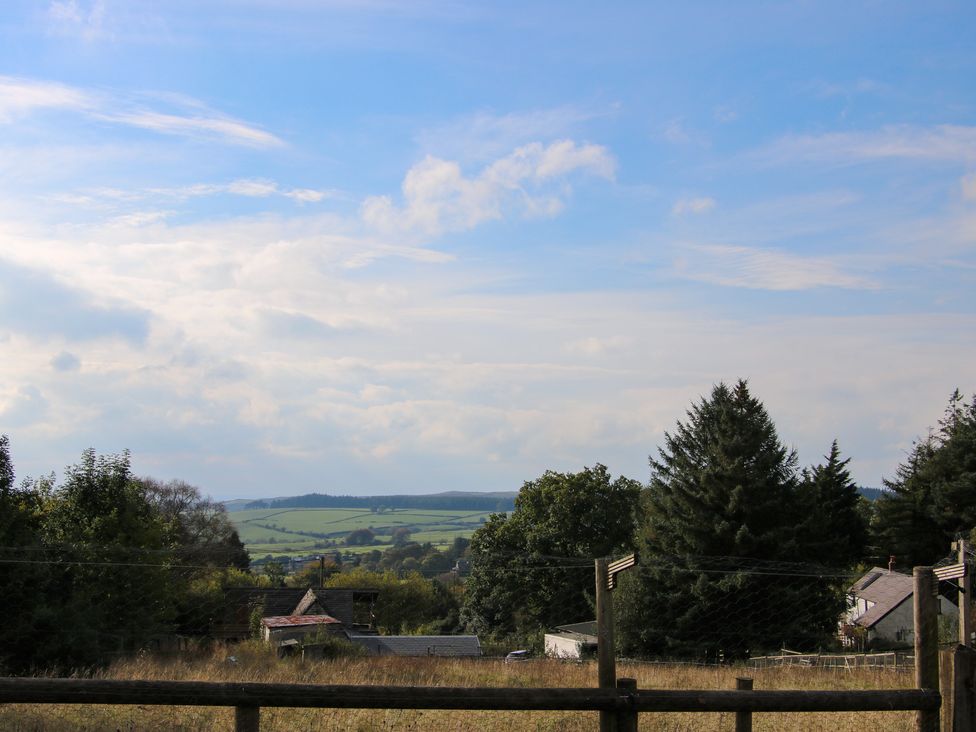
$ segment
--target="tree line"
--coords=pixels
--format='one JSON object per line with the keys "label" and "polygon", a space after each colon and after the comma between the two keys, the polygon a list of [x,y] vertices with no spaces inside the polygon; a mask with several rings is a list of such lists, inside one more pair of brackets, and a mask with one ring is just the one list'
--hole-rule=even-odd
{"label": "tree line", "polygon": [[206,633],[215,601],[225,583],[247,584],[249,558],[222,505],[203,497],[197,489],[181,481],[162,482],[132,475],[129,454],[98,456],[93,449],[85,450],[77,464],[67,467],[59,484],[53,475],[16,482],[8,436],[0,434],[0,586],[4,595],[5,621],[0,626],[0,669],[8,671],[83,666],[138,648],[160,633]]}
{"label": "tree line", "polygon": [[303,495],[276,499],[257,500],[244,504],[244,510],[260,509],[307,508],[361,508],[380,513],[391,508],[400,509],[450,510],[467,511],[493,511],[506,512],[514,509],[515,493],[450,493],[423,495],[347,496],[312,493]]}
{"label": "tree line", "polygon": [[[467,543],[461,540],[442,553],[402,535],[394,548],[358,557],[358,566],[329,563],[326,587],[383,587],[382,622],[389,630],[467,631],[520,644],[553,626],[594,618],[593,559],[638,551],[639,566],[623,575],[614,597],[623,652],[674,656],[740,655],[785,646],[801,650],[822,647],[834,636],[852,572],[866,563],[884,565],[893,553],[901,567],[933,563],[945,555],[950,541],[976,527],[976,402],[954,393],[939,426],[917,441],[875,502],[860,497],[836,440],[820,464],[799,468],[796,452],[785,447],[762,404],[743,382],[717,385],[688,410],[650,461],[650,482],[614,476],[601,464],[573,473],[548,472],[524,484],[510,511],[495,512]],[[143,646],[160,633],[207,635],[228,586],[279,585],[285,578],[250,574],[248,556],[222,505],[202,497],[198,489],[180,481],[164,482],[132,475],[129,454],[101,456],[87,449],[58,483],[53,475],[16,482],[8,437],[0,435],[0,583],[7,611],[0,633],[0,672],[88,665]],[[444,573],[462,557],[471,574],[438,583],[422,575]],[[287,582],[317,586],[323,579],[322,566],[310,566]]]}
{"label": "tree line", "polygon": [[719,384],[687,411],[650,461],[651,476],[647,486],[622,476],[614,479],[602,464],[576,473],[548,472],[523,486],[511,514],[495,514],[471,537],[471,571],[461,615],[469,628],[488,635],[532,638],[547,628],[594,618],[593,559],[638,551],[638,569],[623,574],[614,598],[623,652],[671,656],[741,655],[785,646],[800,650],[822,648],[832,643],[853,573],[866,564],[886,565],[891,554],[902,567],[934,563],[946,555],[952,538],[970,535],[976,525],[976,396],[967,404],[956,391],[938,428],[916,442],[876,502],[861,498],[836,440],[820,464],[800,469],[796,453],[782,444],[771,417],[743,380],[733,385]]}

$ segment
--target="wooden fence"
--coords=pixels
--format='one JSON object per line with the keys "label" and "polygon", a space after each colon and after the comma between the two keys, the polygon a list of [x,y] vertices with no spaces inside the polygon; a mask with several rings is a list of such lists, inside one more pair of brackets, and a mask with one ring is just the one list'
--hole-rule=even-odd
{"label": "wooden fence", "polygon": [[237,732],[258,732],[260,725],[260,707],[427,709],[464,710],[526,710],[599,711],[611,714],[618,732],[636,730],[640,712],[736,712],[736,730],[751,730],[751,713],[774,712],[847,712],[916,710],[937,714],[942,700],[937,690],[917,689],[840,691],[760,690],[638,690],[633,679],[619,679],[617,688],[485,688],[318,685],[180,681],[145,681],[45,678],[0,678],[0,703],[181,705],[235,707]]}

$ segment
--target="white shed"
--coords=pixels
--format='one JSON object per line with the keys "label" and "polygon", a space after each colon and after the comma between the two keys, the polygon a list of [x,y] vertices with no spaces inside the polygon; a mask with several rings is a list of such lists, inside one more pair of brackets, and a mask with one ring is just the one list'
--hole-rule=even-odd
{"label": "white shed", "polygon": [[598,641],[595,621],[559,626],[544,635],[545,652],[546,656],[553,658],[568,659],[580,659],[590,657],[596,654]]}

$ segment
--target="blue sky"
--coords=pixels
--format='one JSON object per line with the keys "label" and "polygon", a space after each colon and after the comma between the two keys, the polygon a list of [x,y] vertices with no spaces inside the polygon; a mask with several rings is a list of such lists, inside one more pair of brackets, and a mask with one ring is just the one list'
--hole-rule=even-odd
{"label": "blue sky", "polygon": [[601,461],[614,472],[647,480],[647,460],[688,407],[716,382],[747,378],[803,464],[818,462],[836,437],[859,483],[878,486],[940,415],[951,390],[976,391],[976,10],[967,2],[616,3],[528,3],[404,2],[12,0],[0,10],[0,431],[9,434],[19,476],[59,471],[90,445],[102,453],[131,449],[137,473],[186,480],[221,498],[290,494],[513,490],[548,469],[575,470]]}

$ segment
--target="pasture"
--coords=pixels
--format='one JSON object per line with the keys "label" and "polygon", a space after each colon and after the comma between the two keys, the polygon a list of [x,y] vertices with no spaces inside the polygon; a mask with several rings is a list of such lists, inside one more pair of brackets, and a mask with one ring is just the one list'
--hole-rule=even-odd
{"label": "pasture", "polygon": [[[411,529],[411,540],[447,546],[455,537],[469,537],[492,512],[486,511],[432,510],[424,509],[390,509],[375,511],[359,508],[280,508],[237,511],[229,514],[242,540],[253,557],[303,555],[335,546],[343,551],[358,552],[387,548],[391,543],[393,530],[400,528]],[[344,540],[351,531],[368,528],[376,535],[377,545],[346,547]]]}
{"label": "pasture", "polygon": [[[367,684],[409,686],[519,687],[591,687],[597,685],[596,663],[573,663],[544,659],[506,665],[501,659],[373,658],[307,662],[277,659],[259,644],[248,643],[206,654],[169,658],[143,657],[118,661],[96,676],[100,678],[161,680],[252,681],[305,684]],[[261,731],[320,730],[556,730],[571,732],[597,729],[596,712],[539,712],[266,708],[262,710]],[[912,687],[912,671],[877,670],[831,671],[822,669],[714,667],[620,662],[617,674],[636,678],[641,689],[733,689],[736,676],[752,676],[757,689],[883,689]],[[0,728],[7,730],[59,730],[177,729],[185,732],[233,730],[233,709],[198,707],[27,705],[0,706]],[[788,730],[850,730],[881,729],[892,732],[913,730],[914,712],[833,713],[756,714],[753,728],[759,731]],[[640,729],[681,732],[734,729],[733,713],[644,713],[640,719]]]}

